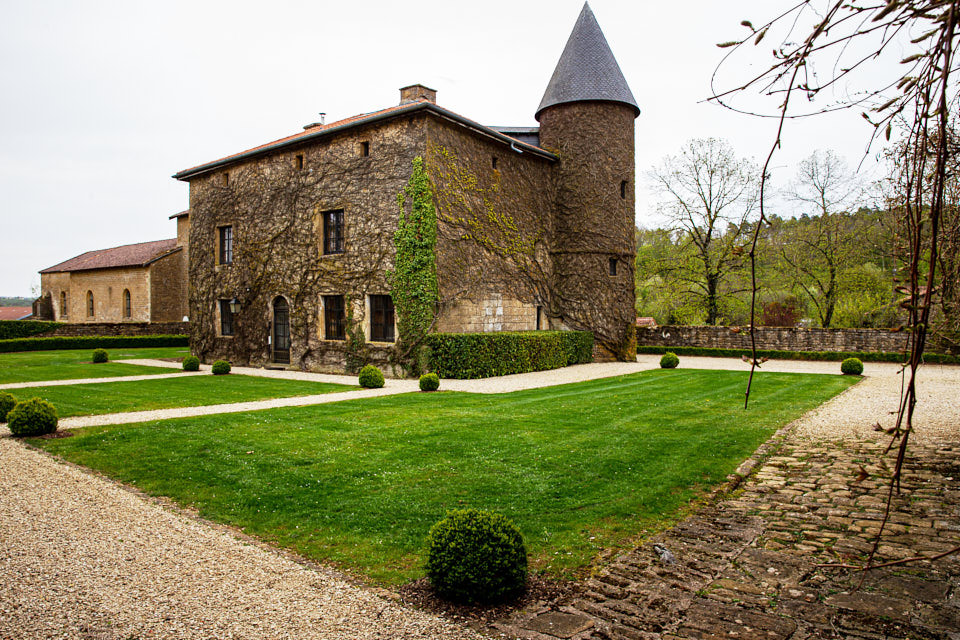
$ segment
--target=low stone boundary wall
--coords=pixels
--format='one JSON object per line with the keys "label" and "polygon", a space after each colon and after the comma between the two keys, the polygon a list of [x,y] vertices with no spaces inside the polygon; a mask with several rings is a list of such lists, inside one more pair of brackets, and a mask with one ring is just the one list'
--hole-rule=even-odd
{"label": "low stone boundary wall", "polygon": [[88,323],[66,324],[56,328],[52,331],[46,332],[34,337],[75,337],[98,336],[134,336],[157,335],[180,335],[189,333],[189,322],[163,322],[161,323]]}
{"label": "low stone boundary wall", "polygon": [[[756,327],[756,348],[766,350],[863,352],[903,352],[906,348],[909,334],[905,331],[885,329],[837,329],[774,327]],[[637,327],[637,346],[660,346],[732,349],[750,349],[750,335],[746,328],[719,326],[669,326],[651,327]]]}

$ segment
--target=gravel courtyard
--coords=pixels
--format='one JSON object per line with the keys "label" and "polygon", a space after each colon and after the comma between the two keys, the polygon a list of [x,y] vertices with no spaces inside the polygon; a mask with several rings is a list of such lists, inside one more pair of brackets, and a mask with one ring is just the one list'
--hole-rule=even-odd
{"label": "gravel courtyard", "polygon": [[[435,617],[403,607],[390,596],[356,586],[334,571],[305,565],[226,530],[198,520],[81,469],[57,461],[6,436],[0,437],[0,541],[0,638],[81,638],[98,639],[161,638],[474,638],[474,633]],[[799,421],[791,437],[818,442],[875,440],[874,422],[889,426],[901,390],[896,366],[867,363],[865,380]],[[917,436],[920,443],[957,442],[960,431],[960,368],[934,366],[924,369]],[[636,365],[590,365],[484,383],[492,389],[526,388],[654,368],[658,358],[642,355]],[[839,363],[770,362],[764,370],[836,373]],[[683,357],[682,368],[745,368],[739,361]]]}

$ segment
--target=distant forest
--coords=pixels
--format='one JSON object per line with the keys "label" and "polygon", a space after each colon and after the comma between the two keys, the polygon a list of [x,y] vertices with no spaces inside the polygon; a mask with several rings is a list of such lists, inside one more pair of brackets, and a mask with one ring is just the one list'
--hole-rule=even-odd
{"label": "distant forest", "polygon": [[28,307],[32,306],[33,298],[17,297],[8,297],[0,296],[0,307]]}

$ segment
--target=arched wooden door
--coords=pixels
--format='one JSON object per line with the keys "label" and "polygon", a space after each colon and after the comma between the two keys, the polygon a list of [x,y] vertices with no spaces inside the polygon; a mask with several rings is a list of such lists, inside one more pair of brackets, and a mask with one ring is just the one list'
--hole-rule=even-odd
{"label": "arched wooden door", "polygon": [[273,302],[273,362],[277,363],[290,364],[290,338],[289,307],[287,301],[282,296],[278,296]]}

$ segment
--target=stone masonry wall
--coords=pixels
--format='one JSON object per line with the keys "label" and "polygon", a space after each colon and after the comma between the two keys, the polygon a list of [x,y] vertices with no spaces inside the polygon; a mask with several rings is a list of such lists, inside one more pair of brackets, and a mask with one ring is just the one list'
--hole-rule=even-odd
{"label": "stone masonry wall", "polygon": [[151,304],[150,308],[151,322],[181,322],[184,316],[188,315],[186,300],[183,296],[183,286],[186,279],[185,258],[184,252],[181,250],[161,258],[150,265],[150,286]]}
{"label": "stone masonry wall", "polygon": [[477,302],[466,300],[459,301],[449,307],[438,322],[437,332],[480,332],[503,331],[524,331],[536,329],[537,307],[499,294],[492,294]]}
{"label": "stone masonry wall", "polygon": [[[54,309],[54,320],[71,323],[134,322],[150,322],[150,284],[149,269],[140,267],[117,268],[41,275],[41,288],[44,294],[49,293]],[[129,318],[123,316],[123,290],[129,290],[131,295],[131,314]],[[88,315],[87,291],[92,292],[94,303],[94,315]],[[66,293],[68,313],[64,316],[60,307],[61,292]]]}
{"label": "stone masonry wall", "polygon": [[[906,350],[908,332],[879,329],[832,329],[777,327],[756,327],[757,349],[799,351],[831,351],[900,352]],[[637,346],[659,346],[734,349],[750,349],[750,339],[748,331],[743,329],[738,332],[730,327],[704,326],[662,326],[653,328],[637,328]]]}

